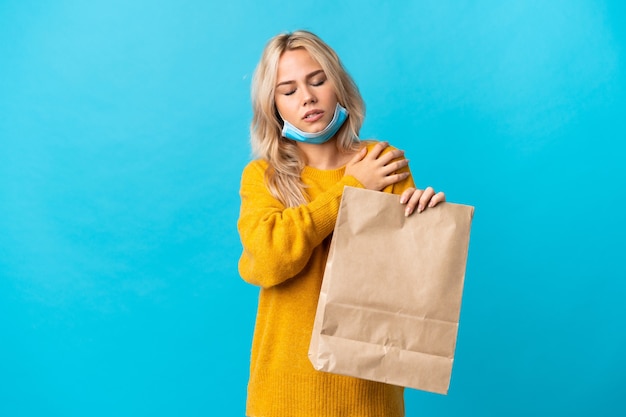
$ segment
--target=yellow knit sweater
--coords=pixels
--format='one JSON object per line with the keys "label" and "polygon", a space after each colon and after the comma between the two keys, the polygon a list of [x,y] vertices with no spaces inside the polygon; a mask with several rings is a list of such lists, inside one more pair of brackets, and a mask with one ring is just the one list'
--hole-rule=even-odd
{"label": "yellow knit sweater", "polygon": [[[263,179],[269,163],[257,159],[246,166],[241,179],[241,208],[238,226],[243,249],[239,264],[239,272],[245,281],[261,287],[251,355],[250,378],[248,386],[247,415],[254,417],[404,417],[403,388],[381,383],[316,371],[308,359],[308,350],[331,234],[334,227],[344,186],[363,187],[356,178],[344,175],[345,168],[330,170],[320,170],[306,166],[301,175],[307,187],[309,203],[293,208],[286,208],[270,194]],[[383,191],[399,194],[414,183],[411,177]]]}

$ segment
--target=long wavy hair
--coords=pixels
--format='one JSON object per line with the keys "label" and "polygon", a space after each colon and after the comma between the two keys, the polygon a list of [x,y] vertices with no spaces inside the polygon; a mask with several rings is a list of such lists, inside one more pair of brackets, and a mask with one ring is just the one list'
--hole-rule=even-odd
{"label": "long wavy hair", "polygon": [[252,82],[251,97],[253,115],[250,129],[252,150],[256,157],[268,160],[269,166],[265,178],[266,184],[272,195],[288,207],[294,207],[307,202],[306,190],[300,176],[305,164],[301,154],[294,141],[282,137],[283,121],[278,112],[275,102],[275,90],[279,59],[285,51],[303,48],[319,63],[328,78],[335,87],[335,92],[339,103],[348,110],[349,116],[336,135],[338,151],[345,152],[357,149],[359,145],[359,132],[365,116],[365,105],[357,86],[344,67],[335,51],[317,36],[309,31],[300,30],[290,33],[280,34],[269,40],[264,49],[260,60],[256,68]]}

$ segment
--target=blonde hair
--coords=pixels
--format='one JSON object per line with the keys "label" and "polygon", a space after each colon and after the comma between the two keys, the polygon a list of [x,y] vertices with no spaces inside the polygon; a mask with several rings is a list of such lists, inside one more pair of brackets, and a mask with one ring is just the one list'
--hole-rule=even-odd
{"label": "blonde hair", "polygon": [[349,117],[337,134],[337,149],[343,152],[359,148],[359,132],[365,116],[365,104],[355,83],[343,66],[337,54],[323,41],[311,32],[300,30],[289,33],[277,35],[266,44],[252,80],[251,96],[253,115],[250,129],[252,150],[255,156],[267,160],[269,165],[265,178],[268,188],[273,195],[287,207],[294,207],[307,202],[305,187],[301,179],[301,173],[305,164],[295,142],[281,136],[283,121],[278,113],[275,102],[275,89],[279,59],[285,51],[303,48],[319,63],[328,78],[335,87],[338,102],[349,111]]}

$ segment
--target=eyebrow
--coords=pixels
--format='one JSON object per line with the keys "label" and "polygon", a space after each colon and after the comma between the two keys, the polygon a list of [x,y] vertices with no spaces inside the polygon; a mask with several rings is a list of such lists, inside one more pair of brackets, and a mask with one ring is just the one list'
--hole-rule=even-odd
{"label": "eyebrow", "polygon": [[[307,79],[311,78],[320,73],[324,73],[323,69],[319,69],[310,73],[306,76]],[[283,85],[295,83],[295,81],[291,80],[287,80],[289,81],[283,81],[277,84],[276,83],[276,87]]]}

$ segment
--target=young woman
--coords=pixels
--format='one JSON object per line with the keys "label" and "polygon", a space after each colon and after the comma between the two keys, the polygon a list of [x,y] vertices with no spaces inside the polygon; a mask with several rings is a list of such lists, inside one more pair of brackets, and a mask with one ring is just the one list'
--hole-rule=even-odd
{"label": "young woman", "polygon": [[355,84],[332,49],[314,34],[305,30],[276,36],[267,43],[255,73],[252,85],[253,120],[251,126],[251,140],[256,159],[245,167],[241,180],[241,206],[238,227],[243,248],[238,270],[245,281],[261,287],[251,355],[250,378],[248,386],[247,415],[254,417],[338,417],[348,416],[395,417],[404,415],[403,389],[396,386],[316,371],[308,360],[308,350],[326,258],[344,187],[349,186],[400,194],[407,216],[445,200],[444,194],[429,187],[424,190],[415,189],[404,153],[383,142],[361,142],[358,136],[364,117],[364,103]]}

